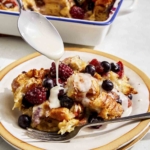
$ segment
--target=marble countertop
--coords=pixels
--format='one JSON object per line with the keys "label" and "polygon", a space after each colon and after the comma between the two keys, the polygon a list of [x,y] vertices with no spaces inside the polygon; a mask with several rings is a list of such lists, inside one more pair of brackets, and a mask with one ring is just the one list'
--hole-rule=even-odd
{"label": "marble countertop", "polygon": [[[141,0],[143,1],[138,0],[137,4],[134,11],[131,13],[127,15],[120,16],[118,15],[114,23],[112,24],[110,29],[103,43],[99,45],[97,45],[93,47],[88,47],[97,50],[99,50],[115,55],[124,59],[136,66],[143,71],[146,75],[150,77],[150,37],[150,15],[149,11],[150,1],[146,0]],[[7,66],[9,64],[22,57],[32,53],[36,51],[33,49],[23,41],[20,37],[6,36],[0,36],[0,70]],[[149,150],[150,146],[150,130],[145,137],[139,142],[130,149],[132,150]],[[0,150],[15,150],[11,146],[6,143],[1,137],[0,139]],[[65,44],[66,47],[70,46],[81,47],[86,47],[86,46],[73,45],[69,44]],[[126,7],[124,2],[122,7]]]}

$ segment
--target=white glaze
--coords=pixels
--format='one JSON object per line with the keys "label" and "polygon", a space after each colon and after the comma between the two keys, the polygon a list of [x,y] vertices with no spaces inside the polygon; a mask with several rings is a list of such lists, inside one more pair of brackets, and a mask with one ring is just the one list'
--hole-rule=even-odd
{"label": "white glaze", "polygon": [[60,103],[58,98],[58,94],[60,89],[60,85],[58,81],[58,73],[59,59],[63,56],[64,52],[64,47],[63,42],[59,34],[55,28],[44,16],[34,12],[21,10],[21,14],[18,21],[18,27],[20,32],[22,36],[28,44],[29,44],[36,50],[47,57],[55,61],[56,67],[56,80],[57,86],[52,88],[50,92],[50,96],[49,98],[50,102],[50,106],[51,108],[55,108],[60,107]]}
{"label": "white glaze", "polygon": [[53,87],[50,91],[50,95],[49,99],[50,103],[50,108],[56,108],[60,107],[60,100],[58,98],[58,94],[60,89],[64,89],[63,88],[59,86],[57,86]]}
{"label": "white glaze", "polygon": [[76,73],[78,74],[74,74],[73,77],[74,86],[78,88],[80,91],[85,92],[87,93],[91,87],[92,84],[91,79],[92,78],[90,74],[82,73]]}

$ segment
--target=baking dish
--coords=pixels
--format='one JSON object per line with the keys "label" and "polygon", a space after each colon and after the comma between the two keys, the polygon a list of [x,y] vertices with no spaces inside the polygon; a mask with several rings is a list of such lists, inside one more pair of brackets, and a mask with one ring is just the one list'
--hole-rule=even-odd
{"label": "baking dish", "polygon": [[[79,44],[81,45],[94,46],[101,43],[105,37],[110,26],[114,21],[117,15],[124,0],[116,0],[110,12],[109,18],[105,21],[92,21],[76,19],[59,17],[51,16],[45,16],[56,28],[60,34],[65,44],[66,43]],[[19,14],[19,12],[14,12],[10,11],[0,10],[0,21],[1,19],[0,28],[0,33],[5,34],[17,36],[20,36],[20,34],[17,27],[17,22]],[[128,13],[132,11],[134,6],[136,2],[136,0],[132,0],[133,2],[130,7],[129,6],[126,10],[122,10],[125,12],[123,13]]]}

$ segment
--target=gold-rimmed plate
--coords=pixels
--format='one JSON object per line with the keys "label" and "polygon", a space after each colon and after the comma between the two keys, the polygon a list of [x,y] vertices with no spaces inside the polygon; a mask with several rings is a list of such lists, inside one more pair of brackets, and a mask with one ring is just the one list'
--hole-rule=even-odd
{"label": "gold-rimmed plate", "polygon": [[[0,74],[1,84],[0,92],[1,96],[0,101],[2,106],[0,111],[1,115],[1,119],[0,130],[2,137],[10,143],[15,146],[22,149],[26,147],[25,149],[64,149],[62,148],[69,149],[83,149],[81,150],[88,149],[104,149],[106,150],[111,148],[116,149],[134,140],[139,135],[148,127],[150,120],[141,121],[132,123],[126,122],[128,123],[116,123],[112,125],[107,125],[107,127],[102,129],[89,131],[86,130],[82,132],[77,138],[73,140],[68,143],[56,143],[44,142],[31,142],[34,140],[28,138],[25,134],[25,130],[21,129],[17,124],[18,114],[19,116],[19,111],[17,110],[12,111],[13,102],[13,98],[11,90],[11,83],[14,78],[23,71],[27,71],[34,68],[38,69],[43,68],[49,68],[52,61],[38,53],[34,53],[15,62],[3,69]],[[83,59],[86,61],[96,58],[102,61],[105,60],[110,62],[114,61],[118,61],[120,60],[124,63],[125,67],[125,73],[130,79],[131,84],[138,90],[138,94],[134,96],[133,100],[133,104],[132,111],[130,115],[142,113],[149,111],[149,101],[150,81],[148,77],[144,73],[134,66],[126,61],[122,60],[122,59],[112,55],[102,52],[92,50],[88,49],[72,48],[67,48],[62,59],[71,56],[79,55]]]}

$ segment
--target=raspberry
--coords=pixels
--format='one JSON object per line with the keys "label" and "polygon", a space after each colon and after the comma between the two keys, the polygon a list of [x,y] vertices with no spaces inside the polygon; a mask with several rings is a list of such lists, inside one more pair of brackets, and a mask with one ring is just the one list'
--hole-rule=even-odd
{"label": "raspberry", "polygon": [[[54,86],[57,86],[57,82],[55,77],[53,80]],[[64,82],[59,78],[58,77],[58,82],[63,85]]]}
{"label": "raspberry", "polygon": [[79,19],[83,19],[84,17],[84,10],[80,7],[74,5],[74,6],[71,7],[70,13],[73,18]]}
{"label": "raspberry", "polygon": [[118,62],[117,63],[119,67],[119,72],[116,73],[119,75],[119,78],[123,78],[122,77],[124,73],[124,67],[122,62],[120,61]]}
{"label": "raspberry", "polygon": [[[17,4],[15,1],[11,0],[7,0],[3,2],[3,5],[8,8],[13,8],[18,5]],[[0,1],[1,3],[1,0]]]}
{"label": "raspberry", "polygon": [[25,99],[30,103],[34,105],[36,104],[40,104],[44,102],[45,100],[46,102],[46,88],[44,87],[35,87],[30,89],[26,92],[25,97]]}
{"label": "raspberry", "polygon": [[[59,78],[63,80],[64,81],[66,81],[68,77],[72,75],[73,73],[73,71],[68,65],[61,63],[59,65]],[[55,79],[56,75],[56,67],[54,62],[52,62],[52,65],[50,69],[50,73],[51,77],[54,77]]]}

